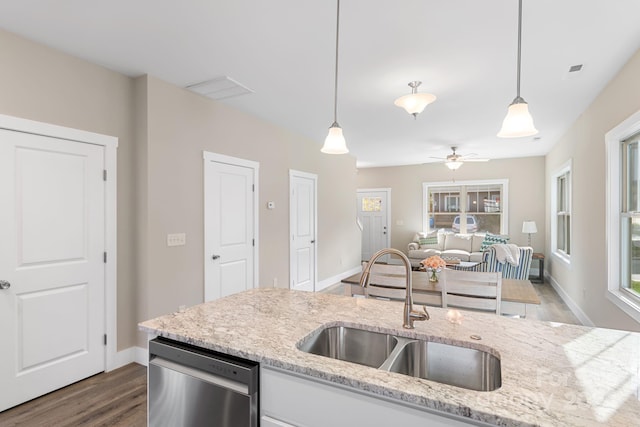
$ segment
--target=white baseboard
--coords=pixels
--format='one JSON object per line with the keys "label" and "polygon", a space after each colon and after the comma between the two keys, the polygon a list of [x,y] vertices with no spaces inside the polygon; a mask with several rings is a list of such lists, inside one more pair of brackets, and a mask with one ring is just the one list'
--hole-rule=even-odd
{"label": "white baseboard", "polygon": [[595,325],[576,303],[572,299],[551,275],[545,275],[549,282],[561,298],[581,323],[585,326],[595,327]]}
{"label": "white baseboard", "polygon": [[362,267],[360,265],[349,270],[334,276],[328,278],[318,282],[316,286],[316,292],[323,290],[339,282],[343,279],[358,273],[362,271]]}
{"label": "white baseboard", "polygon": [[136,347],[131,347],[116,353],[113,365],[108,368],[107,372],[114,370],[134,362],[147,367],[148,361],[148,353],[146,349],[140,347],[134,346]]}

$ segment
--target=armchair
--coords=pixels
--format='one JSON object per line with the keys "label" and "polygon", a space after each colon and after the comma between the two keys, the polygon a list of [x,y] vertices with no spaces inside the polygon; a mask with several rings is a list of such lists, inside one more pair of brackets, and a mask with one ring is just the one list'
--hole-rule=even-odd
{"label": "armchair", "polygon": [[479,265],[476,271],[498,272],[502,272],[502,277],[505,278],[523,280],[528,280],[529,276],[529,270],[532,262],[533,250],[531,247],[519,247],[519,261],[518,265],[513,265],[507,262],[500,262],[496,255],[496,250],[494,246],[491,246],[484,251],[482,259],[483,262]]}

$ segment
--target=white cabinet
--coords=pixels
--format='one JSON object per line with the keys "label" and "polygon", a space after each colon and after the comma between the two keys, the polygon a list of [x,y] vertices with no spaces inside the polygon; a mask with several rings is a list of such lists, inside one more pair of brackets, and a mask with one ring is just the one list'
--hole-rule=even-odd
{"label": "white cabinet", "polygon": [[261,384],[260,401],[262,425],[270,427],[295,426],[314,427],[350,427],[362,425],[369,427],[403,425],[427,425],[435,427],[459,427],[471,425],[488,425],[451,418],[456,416],[430,412],[399,402],[392,401],[341,386],[280,370],[261,366]]}

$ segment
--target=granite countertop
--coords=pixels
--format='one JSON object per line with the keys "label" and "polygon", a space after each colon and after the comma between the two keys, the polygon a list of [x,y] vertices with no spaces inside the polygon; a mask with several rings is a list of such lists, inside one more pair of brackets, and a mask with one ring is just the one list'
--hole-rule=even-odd
{"label": "granite countertop", "polygon": [[[640,333],[510,318],[464,311],[461,325],[446,321],[446,309],[429,307],[430,321],[415,322],[415,330],[402,330],[402,303],[269,288],[251,290],[140,323],[140,329],[150,333],[256,361],[271,366],[429,408],[501,426],[640,426]],[[422,338],[487,350],[501,357],[502,387],[490,392],[473,391],[302,352],[295,345],[319,328],[338,324],[388,332],[412,338]],[[481,335],[481,341],[470,340],[470,335]]]}

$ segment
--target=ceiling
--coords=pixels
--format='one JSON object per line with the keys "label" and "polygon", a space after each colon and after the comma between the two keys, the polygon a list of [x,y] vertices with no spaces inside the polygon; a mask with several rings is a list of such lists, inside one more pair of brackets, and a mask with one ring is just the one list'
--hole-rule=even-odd
{"label": "ceiling", "polygon": [[[535,137],[502,140],[495,136],[516,93],[517,0],[341,0],[338,120],[359,167],[417,164],[433,161],[430,156],[445,157],[455,144],[460,154],[474,153],[491,159],[545,155],[640,46],[640,0],[523,0],[521,95],[527,100],[539,134]],[[220,101],[317,141],[319,150],[333,120],[333,104],[336,2],[332,0],[116,0],[106,1],[68,0],[25,0],[0,2],[0,28],[131,76],[149,74],[181,87],[227,75],[255,92]],[[410,93],[409,81],[422,80],[421,90],[439,98],[415,119],[393,104],[395,98]],[[582,72],[569,76],[569,66],[583,64]]]}

